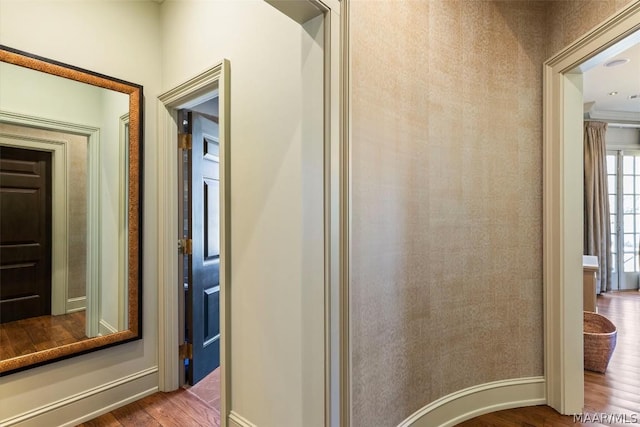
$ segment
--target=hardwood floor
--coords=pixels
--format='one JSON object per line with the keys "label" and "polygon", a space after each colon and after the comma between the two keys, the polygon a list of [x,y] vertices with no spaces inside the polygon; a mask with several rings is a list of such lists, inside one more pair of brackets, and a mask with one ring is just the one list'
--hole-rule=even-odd
{"label": "hardwood floor", "polygon": [[80,311],[68,314],[53,316],[41,316],[0,324],[0,360],[32,353],[87,339],[85,335],[85,311]]}
{"label": "hardwood floor", "polygon": [[[460,427],[490,427],[533,426],[537,427],[564,426],[640,425],[640,292],[619,292],[603,294],[597,298],[598,312],[611,320],[617,326],[617,345],[605,374],[585,371],[585,414],[592,417],[586,422],[574,422],[573,416],[562,416],[548,406],[539,406],[501,411],[477,417],[458,425]],[[607,419],[599,414],[615,414],[615,418]]]}
{"label": "hardwood floor", "polygon": [[[573,416],[562,416],[548,406],[538,406],[512,409],[484,415],[457,425],[465,427],[538,427],[569,426],[640,425],[640,337],[640,293],[636,292],[611,293],[598,297],[599,313],[605,315],[618,327],[617,345],[606,373],[602,374],[585,371],[585,414],[592,417],[584,422],[575,422]],[[219,374],[218,369],[203,382],[189,389],[180,389],[171,393],[158,393],[111,412],[81,425],[82,427],[157,426],[220,426],[220,413],[215,409],[219,403]],[[601,413],[617,415],[619,422],[603,421]]]}
{"label": "hardwood floor", "polygon": [[220,406],[220,370],[218,367],[204,379],[195,385],[188,388],[189,391],[197,396],[211,407],[219,410]]}
{"label": "hardwood floor", "polygon": [[79,425],[78,427],[136,427],[140,426],[169,427],[213,427],[220,426],[220,415],[219,411],[220,393],[219,381],[220,377],[218,368],[195,386],[187,388],[180,388],[173,392],[167,393],[159,392]]}

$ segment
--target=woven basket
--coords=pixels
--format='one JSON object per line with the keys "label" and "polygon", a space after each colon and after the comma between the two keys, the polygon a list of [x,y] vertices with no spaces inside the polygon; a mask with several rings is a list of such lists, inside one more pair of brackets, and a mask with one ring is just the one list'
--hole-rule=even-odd
{"label": "woven basket", "polygon": [[603,373],[605,372],[616,345],[617,333],[616,327],[610,320],[603,316],[596,313],[585,311],[583,315],[584,329],[584,369]]}

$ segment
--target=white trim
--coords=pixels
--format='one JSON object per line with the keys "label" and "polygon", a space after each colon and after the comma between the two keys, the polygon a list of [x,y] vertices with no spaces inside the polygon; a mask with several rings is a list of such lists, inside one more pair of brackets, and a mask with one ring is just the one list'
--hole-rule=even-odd
{"label": "white trim", "polygon": [[530,377],[492,382],[467,388],[441,398],[423,407],[399,424],[398,427],[432,427],[436,426],[445,427],[453,426],[480,415],[506,409],[544,404],[546,402],[545,395],[545,382],[543,377]]}
{"label": "white trim", "polygon": [[225,427],[231,393],[230,384],[227,377],[230,372],[230,347],[227,342],[227,338],[230,334],[230,302],[227,289],[231,282],[230,273],[230,204],[227,199],[230,193],[230,175],[228,166],[230,117],[229,92],[229,61],[225,59],[217,65],[159,96],[158,101],[159,150],[158,159],[159,170],[158,223],[158,255],[160,272],[158,318],[159,316],[159,388],[163,391],[175,390],[179,385],[179,372],[180,362],[178,358],[179,331],[178,301],[179,297],[178,260],[177,242],[178,238],[178,204],[177,183],[178,155],[177,140],[178,128],[174,119],[177,108],[203,101],[215,94],[219,97],[220,119],[219,123],[220,163],[220,328],[221,333],[220,346],[221,424]]}
{"label": "white trim", "polygon": [[245,418],[233,411],[230,411],[228,419],[229,421],[229,427],[257,427],[257,426],[249,421]]}
{"label": "white trim", "polygon": [[332,292],[337,293],[338,304],[332,311],[332,317],[338,319],[339,338],[338,359],[337,363],[339,372],[339,406],[337,410],[339,418],[338,422],[330,424],[334,426],[349,427],[351,420],[351,375],[350,302],[351,216],[352,177],[351,172],[351,93],[350,20],[350,0],[341,0],[341,9],[339,43],[340,65],[337,77],[332,77],[339,81],[340,91],[339,95],[340,111],[338,169],[339,216],[338,233],[339,247],[338,260],[335,267],[339,272],[339,278],[337,282],[332,284]]}
{"label": "white trim", "polygon": [[[87,237],[86,244],[87,248],[86,295],[87,300],[86,309],[86,337],[94,337],[99,335],[99,327],[101,300],[102,279],[101,268],[101,254],[102,250],[101,235],[101,189],[100,178],[101,174],[100,151],[100,142],[99,138],[94,141],[89,141],[88,149],[87,170]],[[126,286],[122,282],[117,286]]]}
{"label": "white trim", "polygon": [[544,63],[543,170],[543,275],[544,297],[544,352],[547,404],[564,414],[581,412],[584,402],[583,371],[582,323],[581,306],[575,301],[581,301],[582,211],[582,120],[584,108],[582,99],[580,65],[585,63],[627,36],[640,29],[640,2],[636,0]]}
{"label": "white trim", "polygon": [[[1,426],[8,427],[19,424],[23,426],[38,425],[54,425],[58,423],[65,426],[74,426],[128,403],[132,402],[157,391],[157,387],[150,385],[155,383],[155,378],[158,368],[154,366],[101,385],[67,397],[0,421]],[[56,413],[63,412],[66,408],[76,404],[83,405],[83,407],[90,407],[89,401],[92,397],[99,401],[101,396],[107,393],[119,396],[125,395],[130,397],[87,413],[82,410],[69,411],[71,414],[86,413],[82,417],[69,422],[56,420]],[[136,393],[124,392],[122,387],[139,389]],[[113,402],[117,399],[104,399],[106,401]],[[45,419],[49,421],[44,423]]]}
{"label": "white trim", "polygon": [[86,297],[77,297],[73,298],[68,298],[66,302],[66,312],[67,314],[84,310],[86,309]]}
{"label": "white trim", "polygon": [[640,126],[640,112],[632,112],[616,111],[602,110],[592,109],[585,114],[585,119],[588,117],[589,120],[597,120],[609,122],[620,123],[638,126]]}
{"label": "white trim", "polygon": [[119,220],[118,231],[119,235],[118,246],[118,261],[119,270],[118,274],[120,286],[118,286],[118,330],[128,330],[128,286],[124,285],[128,283],[129,272],[128,265],[129,254],[128,251],[128,234],[129,224],[128,219],[129,205],[128,191],[129,185],[129,133],[127,129],[129,122],[129,113],[121,116],[119,120],[119,166],[120,170],[119,203]]}
{"label": "white trim", "polygon": [[103,336],[118,332],[117,328],[111,325],[106,321],[104,319],[100,319],[99,324],[99,336]]}
{"label": "white trim", "polygon": [[158,342],[159,390],[167,392],[179,388],[179,372],[175,367],[178,362],[177,348],[179,344],[179,335],[175,325],[179,325],[178,306],[178,276],[177,259],[178,255],[176,237],[178,233],[177,191],[175,180],[177,176],[177,137],[173,114],[167,108],[162,100],[158,100],[157,106],[158,116],[158,198],[157,202],[158,224],[158,274],[159,278],[158,289]]}
{"label": "white trim", "polygon": [[323,14],[325,12],[324,8],[319,7],[317,3],[313,1],[303,1],[293,2],[289,0],[265,0],[266,2],[274,7],[284,14],[300,24],[303,24],[316,17]]}

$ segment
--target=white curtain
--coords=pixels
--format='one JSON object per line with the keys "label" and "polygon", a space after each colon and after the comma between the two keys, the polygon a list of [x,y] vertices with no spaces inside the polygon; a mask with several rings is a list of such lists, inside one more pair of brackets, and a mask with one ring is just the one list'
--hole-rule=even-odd
{"label": "white curtain", "polygon": [[584,125],[584,254],[598,256],[599,268],[597,283],[597,294],[611,290],[611,240],[609,218],[609,208],[607,184],[607,173],[605,135],[608,123],[592,121],[587,121]]}

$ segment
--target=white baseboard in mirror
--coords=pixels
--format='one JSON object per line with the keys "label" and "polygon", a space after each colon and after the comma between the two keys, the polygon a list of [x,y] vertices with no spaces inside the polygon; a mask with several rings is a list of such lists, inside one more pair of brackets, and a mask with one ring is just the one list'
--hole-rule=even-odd
{"label": "white baseboard in mirror", "polygon": [[78,297],[76,298],[71,298],[67,299],[66,306],[66,312],[67,314],[84,310],[86,309],[86,297]]}
{"label": "white baseboard in mirror", "polygon": [[470,387],[443,397],[425,406],[400,423],[398,427],[451,427],[477,416],[496,411],[512,408],[546,404],[544,377],[531,377],[498,381]]}
{"label": "white baseboard in mirror", "polygon": [[100,335],[107,335],[109,334],[118,332],[117,328],[109,324],[106,320],[102,319],[101,319],[99,323],[99,331]]}
{"label": "white baseboard in mirror", "polygon": [[252,423],[242,416],[231,410],[228,419],[228,423],[229,427],[257,427],[256,425]]}

